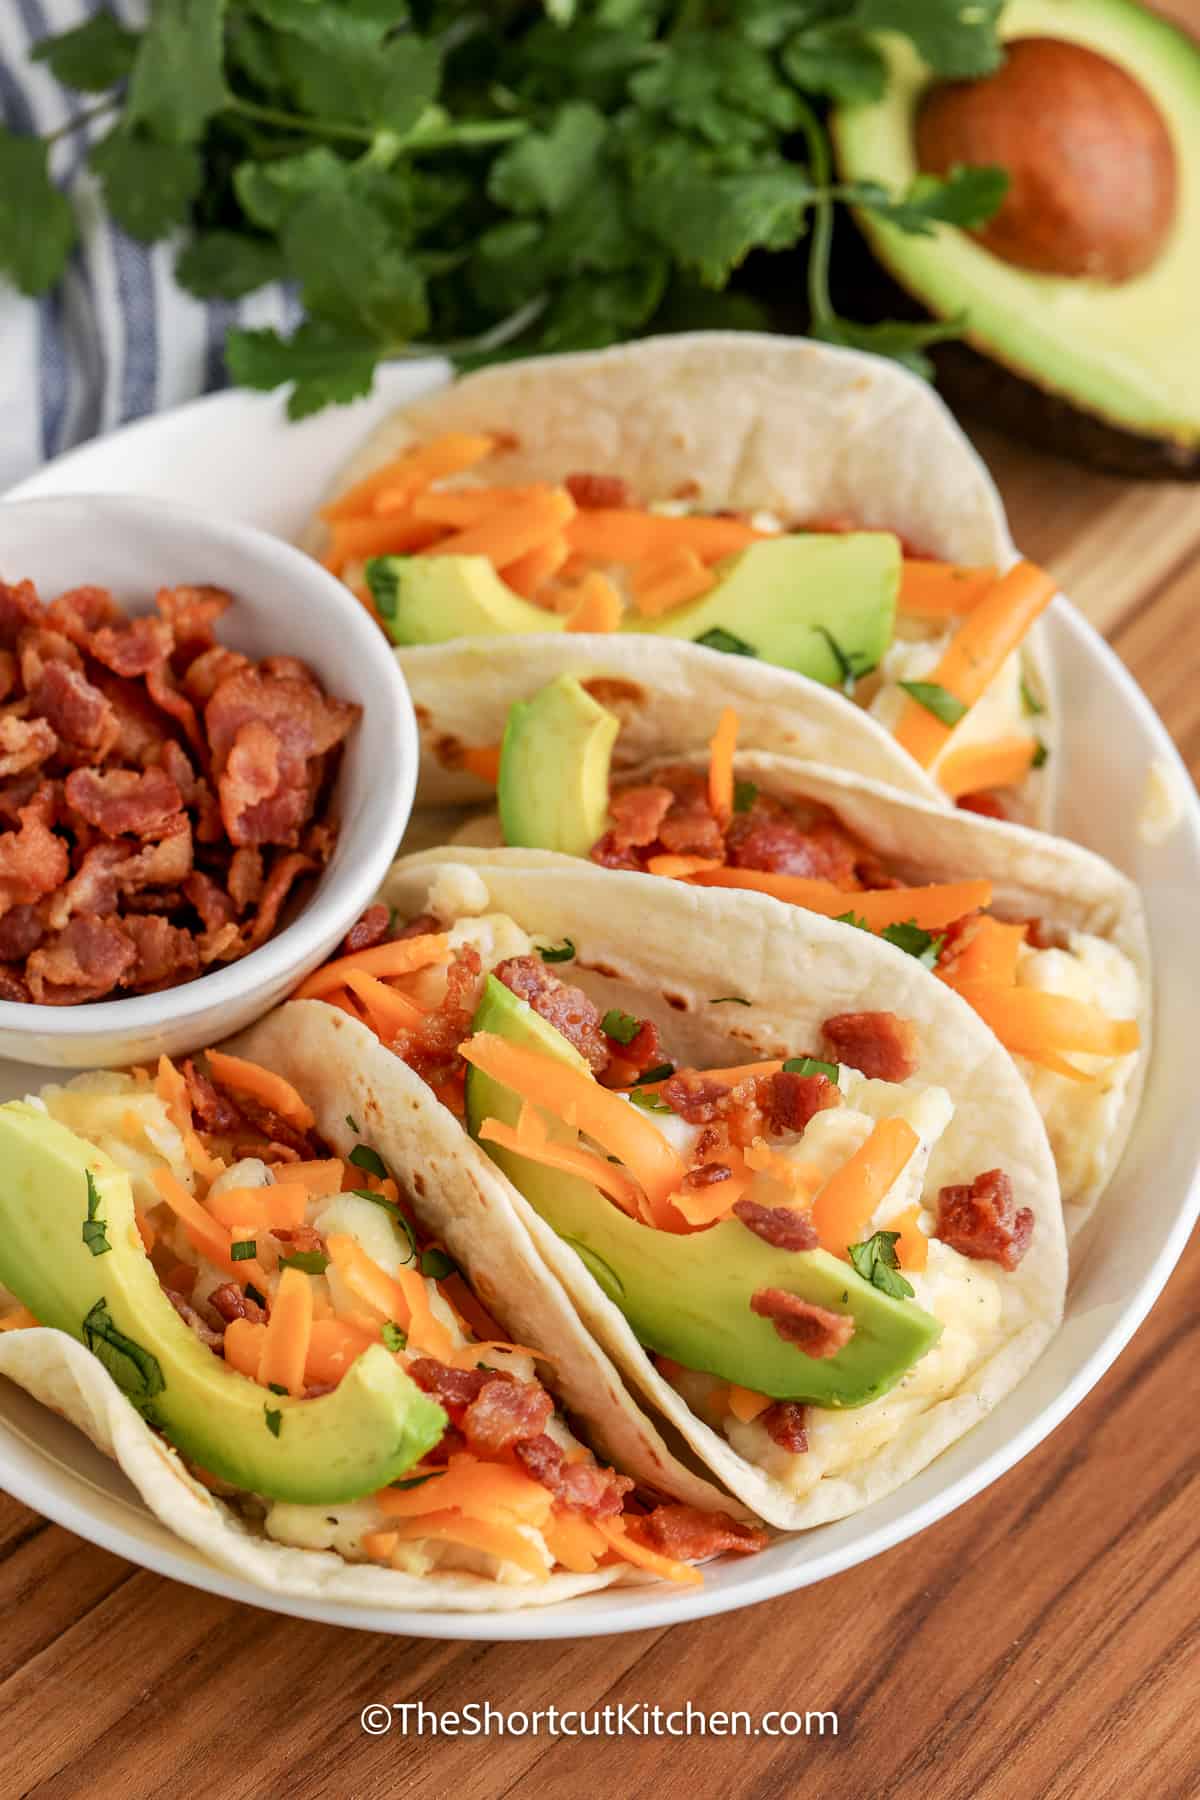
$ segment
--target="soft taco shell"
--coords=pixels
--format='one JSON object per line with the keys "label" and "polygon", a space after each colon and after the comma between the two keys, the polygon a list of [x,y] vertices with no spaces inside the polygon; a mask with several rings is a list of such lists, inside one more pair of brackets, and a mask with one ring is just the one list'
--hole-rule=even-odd
{"label": "soft taco shell", "polygon": [[[498,432],[505,450],[473,470],[467,482],[560,480],[577,471],[620,474],[645,500],[685,496],[701,509],[765,510],[798,521],[849,517],[864,526],[895,530],[926,553],[952,562],[1008,567],[1016,557],[999,496],[983,462],[931,387],[886,358],[762,333],[706,332],[647,339],[617,348],[512,362],[472,374],[422,397],[382,424],[335,479],[331,498],[414,444],[450,430]],[[509,657],[554,656],[544,643],[526,638],[497,664],[498,639],[469,656],[467,645],[398,651],[422,718],[421,799],[426,804],[483,797],[479,784],[452,766],[453,745],[494,743],[503,720],[488,694],[491,680],[503,691]],[[942,798],[929,777],[888,738],[890,757],[862,710],[804,676],[785,673],[782,685],[763,686],[763,710],[793,712],[790,742],[777,715],[758,728],[747,719],[748,743],[855,768],[929,798]],[[699,699],[743,678],[728,655],[698,650],[690,675]],[[642,637],[627,649],[613,644],[612,675],[653,687],[663,678]],[[1053,758],[1022,787],[1031,818],[1049,824]],[[1027,646],[1053,721],[1051,679],[1036,627]],[[670,738],[674,714],[664,720],[656,748],[696,744],[699,727]],[[472,677],[477,712],[452,707],[455,684]],[[317,554],[325,548],[327,527],[317,518],[302,541]],[[547,660],[543,679],[578,664]],[[752,687],[777,672],[754,662]]]}
{"label": "soft taco shell", "polygon": [[[899,1486],[991,1409],[1031,1366],[1059,1323],[1066,1283],[1066,1250],[1056,1174],[1041,1121],[1011,1059],[965,1003],[894,947],[792,907],[746,907],[744,896],[597,870],[561,857],[534,867],[519,852],[466,849],[456,864],[445,850],[402,860],[393,870],[383,894],[406,915],[429,910],[446,920],[488,911],[507,914],[540,942],[571,937],[579,948],[569,974],[600,1003],[655,1020],[674,1059],[701,1067],[790,1054],[819,1041],[822,1021],[832,1013],[870,1008],[896,1011],[916,1021],[924,1044],[919,1085],[943,1085],[955,1100],[955,1117],[932,1153],[927,1186],[970,1180],[983,1169],[1001,1164],[1036,1217],[1032,1247],[1007,1281],[1003,1330],[986,1349],[971,1357],[954,1385],[862,1460],[798,1499],[701,1421],[661,1376],[587,1269],[506,1181],[510,1231],[524,1230],[642,1404],[674,1429],[727,1488],[760,1516],[781,1528],[806,1528],[854,1513]],[[749,1005],[712,1006],[733,987]],[[478,1146],[464,1139],[463,1156],[483,1156]]]}
{"label": "soft taco shell", "polygon": [[[1139,982],[1136,1012],[1142,1047],[1128,1061],[1112,1100],[1097,1096],[1096,1134],[1084,1145],[1070,1139],[1060,1118],[1051,1128],[1051,1140],[1058,1162],[1068,1236],[1073,1241],[1090,1217],[1119,1162],[1136,1116],[1151,1048],[1152,988],[1149,942],[1141,896],[1135,884],[1102,857],[1069,840],[898,793],[856,774],[751,749],[735,754],[736,777],[755,783],[767,795],[811,800],[832,808],[847,828],[872,849],[910,886],[982,877],[994,883],[993,912],[1012,919],[1038,918],[1060,929],[1088,933],[1109,941],[1131,961]],[[455,842],[494,847],[502,842],[496,815],[487,813],[463,827]],[[538,866],[570,866],[572,861],[550,853],[525,850],[510,853]],[[741,898],[748,908],[783,904],[747,891]],[[666,758],[657,756],[639,772],[648,777]],[[704,767],[706,756],[682,758]],[[1046,1076],[1030,1071],[1045,1086]]]}

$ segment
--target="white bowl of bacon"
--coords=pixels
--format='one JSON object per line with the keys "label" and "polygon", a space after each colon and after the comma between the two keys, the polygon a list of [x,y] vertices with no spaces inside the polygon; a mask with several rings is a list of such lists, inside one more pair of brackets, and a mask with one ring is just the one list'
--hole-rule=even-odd
{"label": "white bowl of bacon", "polygon": [[415,790],[418,738],[407,688],[376,627],[343,586],[310,558],[262,532],[168,503],[116,495],[80,495],[0,504],[0,1056],[59,1067],[112,1066],[195,1050],[241,1028],[276,1004],[334,949],[374,895],[404,833]]}

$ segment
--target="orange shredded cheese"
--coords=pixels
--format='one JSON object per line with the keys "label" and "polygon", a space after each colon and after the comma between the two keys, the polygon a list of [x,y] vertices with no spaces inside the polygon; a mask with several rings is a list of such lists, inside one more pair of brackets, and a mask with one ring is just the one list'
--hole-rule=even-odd
{"label": "orange shredded cheese", "polygon": [[445,964],[451,958],[445,933],[430,933],[383,944],[330,961],[312,973],[295,992],[294,998],[323,998],[345,985],[347,970],[357,969],[380,978],[402,975],[433,965]]}
{"label": "orange shredded cheese", "polygon": [[961,616],[971,611],[997,584],[998,572],[995,567],[974,567],[917,559],[904,559],[897,608],[912,617],[940,621]]}
{"label": "orange shredded cheese", "polygon": [[635,607],[643,617],[659,616],[709,591],[715,583],[715,577],[694,548],[685,544],[677,544],[636,564],[632,575],[631,590]]}
{"label": "orange shredded cheese", "polygon": [[639,1187],[623,1169],[581,1146],[551,1142],[536,1108],[528,1101],[524,1101],[516,1129],[493,1118],[484,1120],[479,1133],[481,1139],[526,1157],[544,1166],[577,1176],[591,1183],[615,1202],[622,1211],[634,1218],[642,1219],[646,1211]]}
{"label": "orange shredded cheese", "polygon": [[305,1383],[305,1370],[313,1324],[312,1289],[309,1277],[297,1269],[287,1268],[282,1271],[262,1343],[258,1374],[261,1385],[283,1387],[294,1397],[303,1395]]}
{"label": "orange shredded cheese", "polygon": [[214,1078],[220,1084],[260,1102],[301,1131],[309,1131],[316,1123],[315,1114],[291,1084],[275,1073],[247,1060],[220,1051],[209,1050],[207,1059]]}
{"label": "orange shredded cheese", "polygon": [[447,433],[402,452],[321,508],[321,517],[329,522],[355,518],[371,511],[380,494],[401,491],[409,500],[432,482],[463,472],[481,462],[497,448],[497,438],[481,434]]}
{"label": "orange shredded cheese", "polygon": [[968,880],[920,887],[848,892],[822,880],[724,866],[700,872],[692,878],[697,885],[751,889],[835,919],[849,911],[875,932],[889,925],[912,921],[927,930],[934,930],[990,904],[993,884],[986,880]]}
{"label": "orange shredded cheese", "polygon": [[736,748],[738,731],[738,715],[734,709],[727,707],[721,713],[717,728],[709,744],[708,797],[710,808],[723,830],[732,816],[734,795],[734,771],[733,760]]}
{"label": "orange shredded cheese", "polygon": [[618,630],[621,624],[623,609],[619,593],[613,583],[601,573],[593,572],[586,576],[576,589],[567,590],[572,608],[568,614],[565,628],[568,633],[606,633]]}
{"label": "orange shredded cheese", "polygon": [[907,1120],[892,1116],[877,1122],[865,1142],[826,1182],[813,1202],[812,1219],[822,1247],[843,1257],[849,1244],[859,1241],[875,1211],[918,1147],[919,1137]]}
{"label": "orange shredded cheese", "polygon": [[985,743],[967,745],[947,753],[938,764],[935,773],[938,784],[951,798],[988,789],[1016,786],[1031,770],[1039,741],[1031,735],[1015,735]]}
{"label": "orange shredded cheese", "polygon": [[428,548],[426,555],[486,556],[498,570],[513,563],[551,538],[558,536],[575,515],[575,503],[565,489],[553,488],[545,494],[508,507],[454,533]]}
{"label": "orange shredded cheese", "polygon": [[667,1557],[638,1542],[628,1534],[622,1521],[609,1519],[596,1520],[596,1528],[613,1550],[624,1560],[681,1585],[702,1585],[703,1578],[699,1570],[688,1564]]}

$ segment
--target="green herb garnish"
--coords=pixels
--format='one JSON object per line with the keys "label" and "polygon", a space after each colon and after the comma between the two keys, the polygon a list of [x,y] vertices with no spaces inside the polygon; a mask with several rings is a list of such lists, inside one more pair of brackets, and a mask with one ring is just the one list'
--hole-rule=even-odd
{"label": "green herb garnish", "polygon": [[394,1353],[404,1350],[408,1343],[407,1333],[394,1322],[388,1321],[382,1326],[382,1340],[385,1346],[390,1352]]}
{"label": "green herb garnish", "polygon": [[252,1284],[247,1283],[244,1292],[247,1298],[252,1300],[261,1307],[265,1308],[267,1304],[266,1297]]}
{"label": "green herb garnish", "polygon": [[1032,769],[1040,769],[1047,761],[1049,754],[1048,748],[1044,742],[1038,739],[1032,759],[1031,765]]}
{"label": "green herb garnish", "polygon": [[642,1026],[642,1021],[636,1017],[617,1009],[611,1009],[603,1015],[601,1025],[604,1033],[615,1041],[626,1046],[632,1043]]}
{"label": "green herb garnish", "polygon": [[422,1486],[431,1481],[443,1476],[447,1471],[443,1469],[437,1469],[417,1476],[395,1481],[389,1484],[393,1488],[403,1491],[411,1490]]}
{"label": "green herb garnish", "polygon": [[344,1121],[350,1130],[357,1136],[359,1132],[359,1126],[352,1116],[347,1113],[344,1117]]}
{"label": "green herb garnish", "polygon": [[700,645],[725,653],[756,658],[759,652],[745,640],[721,627],[713,627],[696,637],[693,641]]}
{"label": "green herb garnish", "polygon": [[107,1224],[98,1216],[101,1199],[91,1169],[85,1171],[87,1194],[87,1217],[82,1226],[82,1241],[95,1258],[109,1253],[112,1247],[107,1238]]}
{"label": "green herb garnish", "polygon": [[852,911],[848,911],[844,914],[836,915],[833,922],[844,923],[857,929],[870,932],[871,928],[866,919],[856,914]]}
{"label": "green herb garnish", "polygon": [[632,1104],[647,1112],[665,1114],[674,1110],[656,1094],[645,1088],[639,1089],[635,1087],[630,1091],[629,1098]]}
{"label": "green herb garnish", "polygon": [[654,1066],[644,1071],[635,1078],[634,1086],[642,1086],[668,1079],[675,1073],[675,1065],[667,1062]]}
{"label": "green herb garnish", "polygon": [[894,923],[883,928],[878,934],[882,939],[915,958],[925,967],[931,969],[936,966],[945,938],[945,933],[935,934],[920,927],[913,921]]}
{"label": "green herb garnish", "polygon": [[421,1254],[419,1268],[422,1275],[439,1282],[457,1271],[457,1264],[445,1251],[438,1248],[431,1248]]}
{"label": "green herb garnish", "polygon": [[940,684],[920,681],[903,681],[898,684],[914,700],[946,726],[952,727],[962,720],[969,708]]}
{"label": "green herb garnish", "polygon": [[1023,713],[1027,716],[1036,716],[1045,712],[1045,707],[1031,688],[1026,677],[1022,676],[1020,680],[1020,694]]}
{"label": "green herb garnish", "polygon": [[257,1252],[256,1240],[237,1240],[232,1243],[230,1252],[231,1260],[235,1262],[255,1259]]}
{"label": "green herb garnish", "polygon": [[730,995],[713,998],[709,1003],[712,1004],[737,1004],[748,1007],[752,1004],[750,1000],[741,996]]}
{"label": "green herb garnish", "polygon": [[817,625],[812,628],[826,640],[839,669],[839,683],[841,691],[853,699],[857,681],[872,673],[877,665],[865,662],[862,667],[856,668],[854,660],[825,626]]}
{"label": "green herb garnish", "polygon": [[539,949],[539,954],[544,962],[552,964],[563,963],[573,960],[576,955],[576,947],[573,941],[567,936],[561,946],[549,946]]}
{"label": "green herb garnish", "polygon": [[321,1251],[297,1251],[279,1257],[279,1267],[295,1269],[309,1275],[321,1275],[329,1267],[330,1258]]}
{"label": "green herb garnish", "polygon": [[839,1068],[837,1064],[805,1056],[786,1060],[783,1064],[783,1071],[806,1077],[823,1075],[836,1086],[839,1081]]}
{"label": "green herb garnish", "polygon": [[376,1150],[364,1144],[358,1144],[350,1154],[348,1159],[351,1164],[380,1179],[388,1179],[388,1172],[385,1164]]}
{"label": "green herb garnish", "polygon": [[275,1383],[269,1383],[268,1386],[271,1393],[278,1396],[286,1397],[289,1391],[286,1386]]}
{"label": "green herb garnish", "polygon": [[735,814],[749,812],[753,806],[759,791],[757,784],[749,781],[736,780],[734,784],[733,803],[733,810]]}
{"label": "green herb garnish", "polygon": [[280,1437],[283,1416],[281,1410],[264,1407],[264,1415],[267,1428],[275,1438]]}
{"label": "green herb garnish", "polygon": [[85,1346],[100,1362],[121,1390],[144,1417],[151,1418],[153,1399],[164,1390],[166,1384],[157,1358],[115,1327],[105,1299],[101,1298],[91,1308],[82,1322],[82,1333]]}
{"label": "green herb garnish", "polygon": [[901,1234],[890,1231],[877,1231],[868,1240],[848,1246],[848,1255],[855,1270],[861,1277],[891,1297],[899,1299],[914,1297],[915,1290],[899,1271],[895,1245]]}

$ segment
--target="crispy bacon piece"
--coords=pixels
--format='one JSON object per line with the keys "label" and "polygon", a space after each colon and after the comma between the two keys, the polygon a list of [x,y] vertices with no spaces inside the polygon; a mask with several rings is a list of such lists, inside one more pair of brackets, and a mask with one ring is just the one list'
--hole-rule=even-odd
{"label": "crispy bacon piece", "polygon": [[658,1090],[660,1098],[690,1124],[708,1124],[719,1117],[730,1091],[726,1085],[705,1076],[685,1073],[669,1076]]}
{"label": "crispy bacon piece", "polygon": [[46,663],[29,697],[32,714],[46,719],[65,749],[74,754],[82,754],[90,764],[102,762],[115,747],[120,731],[113,707],[103,693],[79,672],[60,660]]}
{"label": "crispy bacon piece", "polygon": [[759,1420],[775,1444],[793,1454],[803,1454],[809,1450],[807,1425],[808,1421],[807,1407],[802,1403],[787,1401],[775,1402],[759,1416]]}
{"label": "crispy bacon piece", "polygon": [[[316,1160],[321,1154],[319,1143],[308,1133],[301,1130],[252,1096],[240,1092],[233,1101],[218,1083],[212,1083],[220,1096],[229,1104],[236,1107],[242,1121],[250,1125],[273,1150],[279,1147],[301,1160]],[[250,1150],[249,1155],[262,1155],[264,1160],[287,1160],[279,1156],[267,1156],[261,1145]]]}
{"label": "crispy bacon piece", "polygon": [[257,915],[246,937],[247,951],[256,949],[269,938],[276,929],[283,906],[292,887],[306,874],[315,872],[316,864],[299,852],[291,852],[275,860],[263,889]]}
{"label": "crispy bacon piece", "polygon": [[153,766],[143,771],[117,769],[102,771],[91,768],[79,768],[72,771],[65,782],[65,796],[68,804],[85,820],[109,838],[130,835],[146,838],[159,836],[182,809],[182,796],[176,783],[163,768]]}
{"label": "crispy bacon piece", "polygon": [[611,1517],[621,1513],[624,1495],[636,1485],[630,1478],[593,1463],[568,1463],[559,1445],[547,1435],[541,1434],[515,1444],[513,1453],[529,1475],[545,1487],[565,1506],[592,1518]]}
{"label": "crispy bacon piece", "polygon": [[266,1321],[268,1312],[234,1282],[228,1282],[215,1289],[209,1296],[209,1304],[227,1324],[237,1319],[246,1319],[254,1323]]}
{"label": "crispy bacon piece", "polygon": [[674,803],[675,797],[669,787],[651,784],[621,789],[612,793],[609,806],[612,825],[607,835],[617,851],[650,845],[657,839],[660,825]]}
{"label": "crispy bacon piece", "polygon": [[431,1358],[416,1358],[408,1365],[407,1372],[416,1385],[437,1399],[454,1424],[460,1423],[465,1410],[478,1396],[488,1381],[513,1379],[493,1370],[460,1370],[451,1368]]}
{"label": "crispy bacon piece", "polygon": [[179,653],[190,662],[202,650],[211,647],[215,640],[214,628],[217,621],[233,603],[233,597],[226,590],[210,586],[181,585],[177,587],[160,589],[155,596],[156,608],[169,630]]}
{"label": "crispy bacon piece", "polygon": [[610,1062],[603,1078],[608,1085],[630,1085],[644,1072],[661,1064],[664,1059],[662,1045],[658,1029],[652,1021],[644,1019],[628,1045],[605,1034],[610,1050]]}
{"label": "crispy bacon piece", "polygon": [[553,1414],[553,1401],[537,1381],[501,1380],[489,1379],[465,1410],[460,1425],[470,1448],[484,1454],[497,1455],[521,1442],[541,1435]]}
{"label": "crispy bacon piece", "polygon": [[392,933],[393,940],[397,941],[439,932],[443,929],[442,922],[432,913],[424,913],[417,916]]}
{"label": "crispy bacon piece", "polygon": [[731,1178],[732,1171],[728,1164],[717,1162],[708,1162],[691,1169],[684,1178],[684,1186],[690,1189],[697,1190],[723,1182]]}
{"label": "crispy bacon piece", "polygon": [[28,695],[36,688],[47,666],[53,663],[61,663],[73,671],[83,673],[83,658],[75,645],[62,633],[43,626],[33,626],[22,632],[18,643],[17,652],[22,685]]}
{"label": "crispy bacon piece", "polygon": [[166,1287],[164,1291],[172,1306],[179,1316],[192,1330],[201,1342],[216,1353],[223,1352],[224,1335],[223,1331],[215,1331],[184,1296],[172,1288]]}
{"label": "crispy bacon piece", "polygon": [[18,810],[18,830],[0,833],[0,915],[17,905],[28,905],[54,890],[68,877],[69,863],[66,843],[50,829],[55,797],[53,787],[42,783],[29,802]]}
{"label": "crispy bacon piece", "polygon": [[339,955],[351,955],[375,947],[384,942],[388,936],[390,920],[390,907],[378,902],[368,908],[346,935],[340,948]]}
{"label": "crispy bacon piece", "polygon": [[345,739],[360,713],[359,707],[326,696],[308,671],[296,659],[276,658],[237,672],[220,683],[206,707],[206,721],[216,769],[223,770],[239,730],[253,719],[267,724],[278,738],[284,757],[302,763],[332,750]]}
{"label": "crispy bacon piece", "polygon": [[[102,668],[95,668],[92,676],[94,684],[108,702],[116,720],[117,734],[111,755],[124,764],[145,767],[161,762],[187,796],[187,789],[176,768],[166,757],[167,746],[178,749],[161,714],[150,701],[143,684],[119,677]],[[180,749],[179,755],[187,762]]]}
{"label": "crispy bacon piece", "polygon": [[694,1562],[725,1552],[752,1554],[764,1549],[770,1540],[764,1530],[735,1520],[725,1513],[709,1513],[687,1504],[664,1504],[644,1516],[631,1516],[625,1528],[636,1541],[677,1561]]}
{"label": "crispy bacon piece", "polygon": [[226,646],[216,644],[200,652],[189,664],[183,677],[183,689],[194,703],[206,705],[222,681],[250,666],[248,658]]}
{"label": "crispy bacon piece", "polygon": [[231,860],[228,878],[228,892],[239,912],[246,912],[261,899],[264,885],[264,868],[262,851],[254,846],[245,846],[235,851]]}
{"label": "crispy bacon piece", "polygon": [[669,1077],[659,1089],[660,1097],[687,1122],[705,1126],[709,1133],[697,1145],[697,1154],[716,1149],[723,1141],[743,1147],[759,1135],[777,1135],[801,1131],[817,1112],[842,1103],[839,1088],[822,1075],[806,1076],[780,1070],[770,1075],[750,1077],[732,1087],[699,1073],[682,1073]]}
{"label": "crispy bacon piece", "polygon": [[212,877],[200,870],[193,870],[184,884],[184,894],[199,915],[206,932],[215,933],[236,919],[237,909],[232,899]]}
{"label": "crispy bacon piece", "polygon": [[92,633],[85,646],[92,656],[115,674],[130,679],[145,676],[165,662],[171,651],[173,642],[169,628],[160,620],[148,617],[138,617],[102,627]]}
{"label": "crispy bacon piece", "polygon": [[589,858],[599,866],[616,870],[640,870],[643,866],[634,848],[619,845],[613,832],[609,831],[604,833],[590,849]]}
{"label": "crispy bacon piece", "polygon": [[20,636],[26,628],[39,622],[43,616],[43,608],[34,584],[26,580],[11,585],[0,580],[0,643],[9,649],[14,649]]}
{"label": "crispy bacon piece", "polygon": [[18,969],[7,963],[0,963],[0,1000],[17,1003],[29,1003],[31,999],[30,992],[23,976]]}
{"label": "crispy bacon piece", "polygon": [[789,1206],[764,1206],[748,1198],[743,1198],[734,1204],[732,1212],[754,1234],[774,1247],[789,1251],[806,1251],[816,1247],[819,1240],[808,1213]]}
{"label": "crispy bacon piece", "polygon": [[120,619],[121,615],[110,590],[92,585],[84,585],[62,592],[46,609],[45,618],[48,626],[67,637],[81,649],[89,649],[91,636],[100,629]]}
{"label": "crispy bacon piece", "polygon": [[563,982],[535,955],[507,959],[493,970],[495,977],[529,1004],[535,1012],[561,1033],[582,1054],[595,1074],[603,1073],[610,1059],[611,1046],[601,1027],[599,1009],[580,988]]}
{"label": "crispy bacon piece", "polygon": [[623,478],[615,475],[586,472],[580,472],[567,475],[564,485],[578,507],[582,509],[625,508],[631,504],[629,487]]}
{"label": "crispy bacon piece", "polygon": [[199,972],[200,962],[195,940],[189,930],[174,926],[168,918],[156,913],[136,914],[123,918],[123,928],[133,944],[138,960],[122,978],[121,987],[138,990],[157,989],[189,979]]}
{"label": "crispy bacon piece", "polygon": [[917,1071],[920,1061],[919,1037],[914,1022],[893,1013],[868,1011],[837,1015],[824,1021],[824,1033],[837,1061],[858,1070],[866,1076],[893,1082],[902,1082]]}
{"label": "crispy bacon piece", "polygon": [[147,692],[155,705],[182,729],[186,738],[198,755],[204,756],[205,746],[196,710],[177,684],[172,669],[166,664],[159,664],[147,671],[145,678]]}
{"label": "crispy bacon piece", "polygon": [[12,907],[0,917],[0,962],[23,962],[42,940],[45,934],[45,927],[38,908],[30,903]]}
{"label": "crispy bacon piece", "polygon": [[727,856],[731,866],[828,881],[849,891],[857,889],[856,861],[862,848],[833,818],[818,816],[807,822],[785,804],[759,793],[748,812],[734,816],[726,833]]}
{"label": "crispy bacon piece", "polygon": [[0,650],[0,700],[6,699],[18,687],[19,671],[15,654],[9,650]]}
{"label": "crispy bacon piece", "polygon": [[207,1075],[199,1069],[190,1058],[183,1063],[183,1073],[192,1110],[202,1129],[208,1133],[229,1136],[245,1128],[246,1122],[239,1108],[227,1094],[217,1089]]}
{"label": "crispy bacon piece", "polygon": [[1017,1210],[1010,1176],[999,1168],[979,1174],[972,1183],[942,1187],[938,1197],[938,1219],[934,1235],[953,1249],[970,1259],[993,1261],[1009,1272],[1016,1268],[1033,1240],[1034,1214],[1028,1206]]}
{"label": "crispy bacon piece", "polygon": [[102,918],[82,916],[71,919],[64,929],[31,954],[26,965],[26,975],[33,1000],[40,1005],[70,1005],[98,1000],[111,992],[134,965],[138,953],[121,920],[113,916]]}
{"label": "crispy bacon piece", "polygon": [[786,1343],[794,1345],[804,1354],[815,1359],[824,1360],[837,1354],[853,1337],[855,1329],[854,1317],[820,1307],[782,1289],[767,1287],[751,1295],[750,1308],[756,1315],[770,1320],[778,1336]]}
{"label": "crispy bacon piece", "polygon": [[842,1105],[842,1095],[837,1084],[821,1073],[806,1076],[792,1071],[781,1070],[768,1077],[767,1108],[768,1123],[772,1134],[779,1135],[789,1132],[801,1132],[818,1112]]}
{"label": "crispy bacon piece", "polygon": [[673,804],[659,826],[658,839],[665,851],[674,854],[696,855],[721,861],[725,858],[725,843],[721,828],[709,807],[706,777],[699,772],[682,765],[656,771],[655,783],[670,789],[674,796]]}
{"label": "crispy bacon piece", "polygon": [[58,747],[58,738],[47,720],[43,718],[24,719],[12,711],[0,715],[0,779],[6,779],[38,768],[54,754]]}

